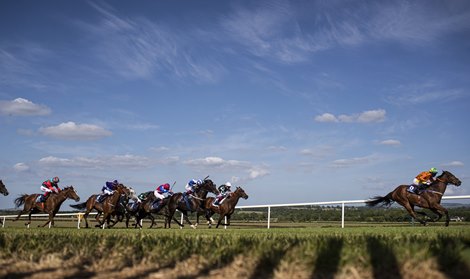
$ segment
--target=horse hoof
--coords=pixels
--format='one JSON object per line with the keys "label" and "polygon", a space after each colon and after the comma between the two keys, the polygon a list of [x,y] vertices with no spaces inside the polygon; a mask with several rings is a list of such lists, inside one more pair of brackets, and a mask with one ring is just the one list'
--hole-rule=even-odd
{"label": "horse hoof", "polygon": [[191,228],[196,229],[196,226],[195,225],[191,225]]}

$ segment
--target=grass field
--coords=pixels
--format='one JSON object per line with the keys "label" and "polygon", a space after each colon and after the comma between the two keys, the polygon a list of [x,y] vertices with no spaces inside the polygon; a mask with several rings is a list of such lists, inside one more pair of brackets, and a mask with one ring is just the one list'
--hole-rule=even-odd
{"label": "grass field", "polygon": [[470,226],[432,227],[378,227],[352,227],[343,229],[327,227],[298,228],[210,230],[206,229],[138,230],[117,228],[108,230],[60,228],[46,229],[5,228],[0,231],[0,263],[3,267],[0,273],[0,277],[13,278],[75,278],[79,277],[112,278],[318,278],[466,278],[470,271]]}

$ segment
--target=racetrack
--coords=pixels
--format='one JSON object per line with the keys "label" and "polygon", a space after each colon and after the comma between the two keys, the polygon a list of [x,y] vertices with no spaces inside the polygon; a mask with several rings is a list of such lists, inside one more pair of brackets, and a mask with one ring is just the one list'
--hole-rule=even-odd
{"label": "racetrack", "polygon": [[81,230],[65,228],[41,229],[7,228],[0,230],[0,277],[11,278],[75,278],[79,277],[106,278],[465,278],[470,272],[470,226],[454,227],[361,227],[341,229],[335,228],[273,229],[188,230],[135,230],[117,229],[101,230],[97,229]]}

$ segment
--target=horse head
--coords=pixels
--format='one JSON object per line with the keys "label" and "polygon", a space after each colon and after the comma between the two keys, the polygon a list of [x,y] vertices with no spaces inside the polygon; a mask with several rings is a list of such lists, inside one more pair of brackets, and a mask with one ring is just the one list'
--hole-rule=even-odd
{"label": "horse head", "polygon": [[[127,198],[129,198],[132,194],[133,189],[126,186],[122,184],[118,184],[117,189],[116,187],[116,192],[117,192],[121,195],[123,195]],[[135,191],[134,194],[135,196]]]}
{"label": "horse head", "polygon": [[220,193],[216,186],[216,184],[211,180],[207,178],[205,178],[203,182],[204,183],[199,186],[199,189],[202,189],[217,195]]}
{"label": "horse head", "polygon": [[233,192],[235,193],[240,196],[240,197],[244,199],[248,199],[248,196],[244,190],[240,187],[236,187],[236,190]]}
{"label": "horse head", "polygon": [[73,186],[70,186],[66,187],[60,192],[64,193],[65,197],[68,198],[75,200],[77,203],[80,199],[80,198],[76,192]]}
{"label": "horse head", "polygon": [[455,176],[450,172],[444,170],[442,174],[438,177],[439,179],[444,181],[445,182],[456,186],[460,186],[461,185],[461,181]]}
{"label": "horse head", "polygon": [[4,195],[5,196],[7,196],[9,194],[8,190],[7,190],[5,185],[1,179],[0,181],[0,193]]}

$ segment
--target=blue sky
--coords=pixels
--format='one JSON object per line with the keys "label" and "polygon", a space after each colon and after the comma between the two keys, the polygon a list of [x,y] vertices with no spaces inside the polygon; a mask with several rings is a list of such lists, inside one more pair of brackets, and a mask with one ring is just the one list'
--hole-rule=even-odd
{"label": "blue sky", "polygon": [[241,205],[359,199],[387,193],[397,185],[411,182],[416,174],[431,167],[451,171],[463,181],[462,187],[449,186],[447,195],[469,194],[470,134],[470,3],[466,1],[141,1],[137,4],[126,1],[0,1],[0,154],[0,174],[11,194],[0,199],[1,208],[11,208],[18,194],[38,192],[42,181],[57,174],[61,179],[61,186],[74,185],[83,199],[99,191],[106,180],[117,179],[141,192],[151,190],[163,183],[176,181],[175,190],[181,192],[188,179],[209,176],[219,185],[227,181],[243,187],[251,197]]}

